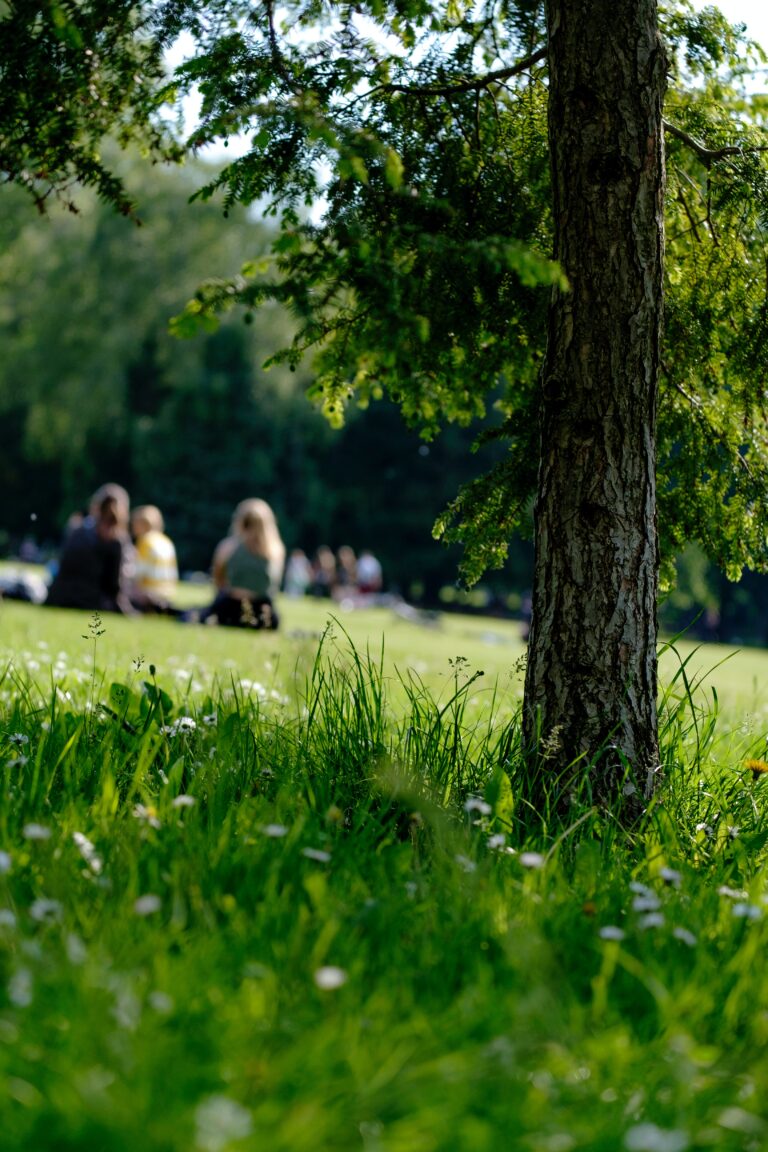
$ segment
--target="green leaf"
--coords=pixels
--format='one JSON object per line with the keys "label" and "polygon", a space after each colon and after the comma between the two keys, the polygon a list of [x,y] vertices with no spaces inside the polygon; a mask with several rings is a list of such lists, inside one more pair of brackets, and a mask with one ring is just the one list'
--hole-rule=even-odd
{"label": "green leaf", "polygon": [[385,164],[384,173],[387,184],[394,190],[398,190],[402,186],[404,167],[402,160],[398,153],[394,149],[388,148],[385,153]]}

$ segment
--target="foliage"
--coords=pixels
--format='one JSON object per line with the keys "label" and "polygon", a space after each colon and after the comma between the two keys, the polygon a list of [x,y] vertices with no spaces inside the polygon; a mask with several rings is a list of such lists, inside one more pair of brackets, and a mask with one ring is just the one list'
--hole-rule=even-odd
{"label": "foliage", "polygon": [[[266,378],[254,365],[264,357],[265,330],[274,335],[288,325],[279,315],[265,313],[251,328],[235,324],[183,346],[167,334],[167,319],[214,258],[236,267],[241,247],[265,245],[264,228],[241,217],[222,238],[219,214],[212,205],[186,206],[197,176],[194,168],[146,174],[123,161],[119,167],[128,189],[142,194],[143,228],[132,229],[92,197],[82,196],[77,217],[52,212],[42,223],[30,219],[21,198],[8,194],[4,219],[8,232],[0,265],[0,329],[6,354],[0,367],[0,399],[5,477],[4,526],[16,534],[31,530],[42,540],[58,542],[66,518],[107,475],[128,485],[135,499],[164,504],[189,565],[204,566],[243,491],[274,488],[275,460],[281,450],[266,437],[258,455],[256,429],[285,431],[301,380],[278,368]],[[321,421],[297,412],[296,423],[323,442]],[[179,213],[190,211],[190,227],[178,228]],[[186,469],[179,471],[180,457],[186,451]]]}
{"label": "foliage", "polygon": [[[665,785],[654,810],[628,840],[618,836],[613,819],[576,801],[567,824],[531,819],[515,805],[522,763],[515,745],[516,722],[457,659],[438,692],[404,671],[405,698],[396,707],[376,644],[367,655],[328,635],[298,673],[259,654],[263,684],[234,667],[218,679],[196,658],[152,668],[133,653],[129,631],[109,666],[103,656],[114,629],[61,653],[41,637],[65,615],[19,608],[29,626],[29,650],[4,659],[0,696],[0,1031],[0,1064],[8,1086],[0,1107],[6,1149],[145,1149],[149,1152],[263,1147],[294,1152],[362,1148],[496,1149],[513,1129],[519,1148],[686,1149],[709,1145],[735,1152],[765,1139],[765,995],[760,958],[766,947],[763,738],[744,736],[741,716],[716,717],[684,659],[668,685],[662,710]],[[71,613],[73,627],[88,635],[87,616]],[[507,776],[497,769],[505,740]]]}
{"label": "foliage", "polygon": [[[246,131],[253,146],[200,192],[204,197],[223,187],[228,204],[257,203],[282,222],[271,260],[245,264],[240,278],[206,283],[176,324],[178,332],[238,304],[252,310],[271,297],[289,304],[299,323],[298,335],[282,356],[295,364],[306,349],[317,349],[317,377],[312,390],[335,421],[353,395],[366,404],[387,390],[428,440],[445,420],[471,424],[485,411],[490,394],[507,454],[487,475],[466,486],[436,526],[437,534],[465,545],[464,575],[471,581],[503,559],[512,532],[524,525],[537,474],[537,375],[545,341],[545,286],[559,276],[545,258],[551,247],[543,23],[540,3],[463,6],[419,3],[392,6],[298,3],[276,10],[218,3],[189,9],[179,0],[168,8],[168,35],[188,25],[197,39],[197,54],[178,72],[181,85],[200,84],[204,110],[192,146]],[[668,582],[674,556],[688,539],[698,540],[710,558],[735,578],[744,566],[764,569],[768,560],[759,510],[766,497],[765,416],[762,395],[765,295],[762,220],[765,209],[764,98],[746,94],[743,79],[764,56],[713,8],[697,12],[685,3],[664,5],[660,19],[673,64],[667,108],[669,153],[667,319],[659,426],[660,528]],[[214,16],[232,14],[224,34]]]}
{"label": "foliage", "polygon": [[[0,526],[18,544],[27,533],[49,547],[58,546],[66,519],[107,476],[125,484],[135,501],[161,504],[185,570],[207,568],[216,540],[226,532],[233,507],[248,492],[261,492],[276,508],[287,543],[311,550],[321,543],[373,547],[384,564],[387,582],[408,592],[417,580],[431,599],[455,580],[458,548],[449,550],[431,540],[430,526],[460,480],[473,476],[472,432],[454,427],[429,447],[403,425],[391,401],[351,411],[343,429],[333,431],[303,396],[309,375],[280,364],[265,372],[260,368],[275,340],[290,340],[291,323],[279,306],[266,305],[247,326],[233,316],[217,330],[182,343],[168,336],[167,320],[211,265],[237,270],[243,251],[267,250],[269,229],[240,210],[223,222],[216,204],[186,204],[191,193],[214,169],[196,164],[147,173],[134,157],[124,157],[117,167],[130,194],[142,198],[143,227],[131,229],[106,206],[83,194],[77,217],[53,211],[42,221],[32,219],[21,193],[6,189],[0,241],[0,333],[5,353],[0,363],[0,482],[5,497]],[[525,589],[530,581],[528,550],[519,545],[498,584]],[[502,447],[489,443],[482,456],[487,462],[501,456]]]}
{"label": "foliage", "polygon": [[123,146],[138,141],[156,158],[177,159],[181,156],[162,117],[163,105],[173,97],[174,87],[168,80],[161,46],[150,30],[151,5],[130,0],[43,0],[10,0],[0,5],[0,183],[12,183],[26,190],[42,213],[51,197],[74,209],[73,184],[88,186],[123,214],[132,214],[134,205],[122,182],[102,157],[103,142],[109,135]]}
{"label": "foliage", "polygon": [[[713,9],[697,16],[687,38],[687,59],[678,63],[681,81],[687,68],[696,68],[697,83],[674,84],[667,109],[677,131],[668,133],[668,185],[666,331],[662,382],[661,457],[666,462],[658,492],[666,555],[671,556],[689,539],[699,540],[708,556],[735,580],[745,567],[766,571],[768,560],[762,514],[768,479],[768,432],[763,381],[766,373],[766,261],[765,214],[768,201],[768,171],[764,162],[766,98],[745,93],[743,79],[756,64],[766,62],[763,52],[743,41]],[[703,52],[710,60],[708,69],[698,65]]]}

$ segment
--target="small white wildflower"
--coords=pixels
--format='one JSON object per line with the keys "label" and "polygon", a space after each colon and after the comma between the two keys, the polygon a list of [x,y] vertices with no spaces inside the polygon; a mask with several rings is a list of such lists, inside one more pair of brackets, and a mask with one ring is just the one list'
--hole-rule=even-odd
{"label": "small white wildflower", "polygon": [[339,988],[347,982],[348,976],[347,972],[342,968],[334,966],[324,966],[317,969],[314,973],[313,979],[317,987],[322,990],[334,990]]}
{"label": "small white wildflower", "polygon": [[732,912],[735,917],[753,920],[761,919],[762,914],[762,910],[759,906],[746,902],[736,902],[732,908]]}
{"label": "small white wildflower", "polygon": [[11,870],[12,864],[12,857],[7,851],[0,851],[0,875],[6,874]]}
{"label": "small white wildflower", "polygon": [[29,823],[23,826],[22,833],[23,837],[29,840],[38,841],[44,841],[49,839],[52,834],[51,829],[38,823]]}
{"label": "small white wildflower", "polygon": [[418,893],[418,884],[414,881],[406,881],[404,887],[407,895],[409,899],[414,900]]}
{"label": "small white wildflower", "polygon": [[629,885],[630,891],[639,895],[646,896],[655,896],[653,890],[646,885],[638,881],[632,881]]}
{"label": "small white wildflower", "polygon": [[616,941],[622,941],[625,937],[625,933],[620,927],[613,925],[608,925],[601,927],[598,934],[602,939]]}
{"label": "small white wildflower", "polygon": [[212,727],[217,725],[218,717],[216,713],[213,713],[202,716],[202,723],[208,727]]}
{"label": "small white wildflower", "polygon": [[682,877],[680,872],[668,867],[663,867],[660,871],[659,875],[666,883],[676,888],[680,887]]}
{"label": "small white wildflower", "polygon": [[148,997],[148,1001],[153,1010],[162,1015],[168,1015],[173,1012],[175,1006],[173,998],[166,993],[160,990],[153,990]]}
{"label": "small white wildflower", "polygon": [[98,854],[93,844],[81,833],[76,831],[71,835],[82,857],[94,873],[99,874],[102,869],[102,859]]}
{"label": "small white wildflower", "polygon": [[142,1003],[135,992],[131,990],[128,986],[117,982],[115,989],[115,1000],[109,1013],[114,1019],[118,1028],[124,1028],[128,1032],[135,1032],[142,1017]]}
{"label": "small white wildflower", "polygon": [[29,757],[22,754],[9,759],[6,763],[6,767],[12,769],[24,767],[29,761]]}
{"label": "small white wildflower", "polygon": [[689,1146],[689,1140],[686,1132],[678,1129],[662,1129],[652,1123],[642,1123],[628,1130],[624,1138],[624,1145],[628,1152],[684,1152]]}
{"label": "small white wildflower", "polygon": [[519,861],[522,866],[527,868],[536,869],[543,867],[545,863],[545,858],[542,854],[535,852],[524,852],[519,855]]}
{"label": "small white wildflower", "polygon": [[486,801],[480,797],[475,795],[467,797],[463,806],[465,812],[470,814],[475,812],[482,816],[489,816],[492,812],[492,806]]}
{"label": "small white wildflower", "polygon": [[162,903],[161,899],[157,895],[151,894],[145,894],[136,899],[133,906],[135,914],[139,916],[148,916],[160,910]]}
{"label": "small white wildflower", "polygon": [[178,794],[172,801],[172,807],[179,809],[187,807],[191,807],[195,805],[196,801],[195,797],[185,794]]}
{"label": "small white wildflower", "polygon": [[649,912],[656,911],[660,906],[660,902],[657,896],[653,893],[646,895],[640,895],[636,896],[632,903],[632,909],[637,912]]}
{"label": "small white wildflower", "polygon": [[726,885],[722,885],[717,890],[718,894],[725,897],[737,900],[746,900],[748,895],[745,891],[733,889]]}
{"label": "small white wildflower", "polygon": [[325,863],[329,862],[332,858],[331,853],[323,850],[311,847],[306,847],[301,850],[303,856],[307,858],[318,862]]}
{"label": "small white wildflower", "polygon": [[699,822],[695,827],[695,831],[698,833],[703,833],[708,836],[714,835],[714,831],[713,827],[705,822]]}
{"label": "small white wildflower", "polygon": [[[717,1124],[721,1128],[746,1135],[758,1136],[762,1135],[765,1127],[763,1118],[738,1106],[724,1108],[717,1118]],[[763,1146],[764,1141],[750,1141],[744,1146],[753,1148]],[[745,1098],[740,1092],[740,1098]]]}
{"label": "small white wildflower", "polygon": [[156,829],[161,828],[161,824],[155,806],[146,806],[142,804],[137,804],[133,810],[133,817],[147,824]]}
{"label": "small white wildflower", "polygon": [[39,898],[32,903],[29,910],[32,919],[38,922],[45,922],[59,920],[63,913],[63,907],[61,903],[55,899]]}
{"label": "small white wildflower", "polygon": [[740,832],[740,826],[728,826],[727,830],[730,837],[734,839],[739,837]]}
{"label": "small white wildflower", "polygon": [[19,968],[13,974],[8,983],[8,995],[11,1002],[17,1007],[26,1007],[31,1004],[33,997],[33,980],[31,972],[26,968]]}
{"label": "small white wildflower", "polygon": [[672,935],[675,938],[686,944],[687,946],[692,948],[696,946],[697,942],[697,937],[687,929],[677,925],[673,930]]}
{"label": "small white wildflower", "polygon": [[161,727],[161,732],[171,737],[196,731],[197,727],[196,721],[192,718],[187,716],[182,716],[173,721],[170,725],[165,725]]}
{"label": "small white wildflower", "polygon": [[87,958],[87,950],[85,944],[77,935],[71,933],[66,936],[65,946],[67,957],[70,963],[75,966],[79,966],[83,964]]}
{"label": "small white wildflower", "polygon": [[665,922],[665,918],[663,914],[659,912],[651,912],[641,917],[638,922],[638,929],[642,931],[663,926]]}
{"label": "small white wildflower", "polygon": [[256,681],[252,681],[248,679],[240,679],[240,687],[243,693],[247,695],[253,694],[263,701],[267,699],[268,693],[264,685]]}
{"label": "small white wildflower", "polygon": [[271,823],[261,827],[260,831],[266,836],[272,838],[280,838],[286,836],[289,830],[286,826],[278,823]]}
{"label": "small white wildflower", "polygon": [[475,871],[477,866],[475,861],[461,854],[456,854],[455,859],[464,872],[471,873]]}
{"label": "small white wildflower", "polygon": [[12,733],[7,738],[8,742],[16,747],[20,747],[29,744],[29,737],[23,733]]}
{"label": "small white wildflower", "polygon": [[488,848],[494,850],[499,849],[504,847],[506,843],[506,836],[502,833],[495,833],[488,837],[487,842]]}
{"label": "small white wildflower", "polygon": [[240,1104],[223,1095],[212,1095],[200,1103],[195,1110],[196,1133],[195,1140],[196,1146],[206,1152],[221,1152],[235,1142],[247,1138],[252,1133],[252,1121],[250,1112]]}
{"label": "small white wildflower", "polygon": [[0,908],[0,928],[14,929],[16,925],[16,917],[12,910],[7,908]]}

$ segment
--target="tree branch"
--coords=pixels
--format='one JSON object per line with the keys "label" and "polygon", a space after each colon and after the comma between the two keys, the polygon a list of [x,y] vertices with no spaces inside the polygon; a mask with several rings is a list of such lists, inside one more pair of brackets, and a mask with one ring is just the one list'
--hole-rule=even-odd
{"label": "tree branch", "polygon": [[680,140],[693,150],[707,168],[715,161],[731,156],[748,153],[768,151],[768,145],[747,147],[740,145],[724,146],[718,149],[709,149],[684,130],[666,120],[663,120],[663,127],[666,132]]}
{"label": "tree branch", "polygon": [[291,92],[296,93],[296,87],[289,73],[279,46],[277,34],[274,22],[274,11],[273,0],[266,0],[265,6],[268,19],[268,36],[272,58],[276,72],[280,75]]}
{"label": "tree branch", "polygon": [[508,68],[500,69],[472,79],[451,84],[429,86],[397,84],[385,84],[376,90],[387,92],[397,92],[422,96],[450,96],[475,90],[479,91],[523,73],[544,59],[547,54],[547,47],[542,47]]}
{"label": "tree branch", "polygon": [[691,212],[683,191],[681,186],[678,189],[678,199],[682,206],[687,217],[695,239],[699,244],[701,241],[697,224]]}

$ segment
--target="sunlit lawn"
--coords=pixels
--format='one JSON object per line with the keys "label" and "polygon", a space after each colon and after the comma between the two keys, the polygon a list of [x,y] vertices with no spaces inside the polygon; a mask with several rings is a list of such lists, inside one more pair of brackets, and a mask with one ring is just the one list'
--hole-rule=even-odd
{"label": "sunlit lawn", "polygon": [[0,1145],[4,1152],[676,1152],[760,1152],[768,1143],[768,1003],[763,958],[768,948],[767,779],[744,760],[765,755],[766,653],[684,645],[663,656],[662,768],[659,791],[643,826],[623,833],[611,815],[576,797],[566,820],[524,807],[517,721],[523,649],[517,622],[445,615],[407,619],[388,609],[346,612],[327,603],[283,600],[279,634],[229,631],[161,619],[103,617],[0,602]]}
{"label": "sunlit lawn", "polygon": [[[297,660],[311,659],[324,629],[335,622],[337,635],[346,632],[356,647],[384,653],[385,665],[391,674],[408,669],[426,677],[451,677],[450,661],[464,656],[471,668],[484,670],[486,687],[492,680],[519,693],[521,686],[519,661],[524,652],[519,621],[450,613],[415,613],[412,620],[387,607],[348,611],[329,600],[279,598],[282,626],[278,633],[250,633],[183,624],[162,618],[123,618],[112,615],[103,618],[104,635],[98,641],[99,666],[119,673],[138,657],[155,664],[161,674],[165,664],[189,658],[198,661],[212,673],[236,666],[242,675],[263,676],[264,664],[279,658],[284,675],[289,675]],[[687,678],[711,696],[713,688],[724,708],[757,722],[768,705],[768,650],[698,643],[680,640],[673,651],[662,649],[660,667],[662,683],[669,682],[685,660]],[[91,660],[91,646],[83,641],[91,615],[45,609],[7,601],[0,603],[0,648],[17,652],[45,640],[51,648],[65,649],[72,658],[87,648]],[[177,603],[185,607],[207,604],[211,592],[206,585],[181,585]]]}

